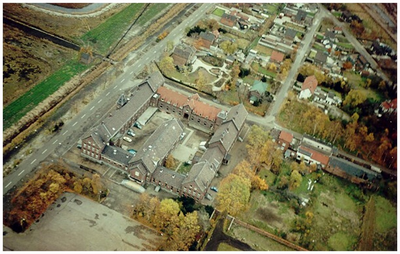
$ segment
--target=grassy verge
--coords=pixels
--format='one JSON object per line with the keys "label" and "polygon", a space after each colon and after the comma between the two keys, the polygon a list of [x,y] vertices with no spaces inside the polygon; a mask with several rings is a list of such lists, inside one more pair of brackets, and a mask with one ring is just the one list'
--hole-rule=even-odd
{"label": "grassy verge", "polygon": [[224,243],[220,243],[218,246],[217,252],[218,251],[242,251],[238,249],[231,246],[231,245]]}
{"label": "grassy verge", "polygon": [[169,3],[153,3],[145,12],[139,19],[137,24],[139,25],[143,25],[159,13],[164,9],[170,5]]}
{"label": "grassy verge", "polygon": [[65,82],[69,81],[72,77],[90,67],[74,61],[72,61],[67,63],[61,68],[53,74],[37,85],[13,102],[3,109],[3,129],[7,129],[15,123],[36,106],[50,95],[59,89]]}
{"label": "grassy verge", "polygon": [[213,14],[217,16],[222,17],[225,12],[224,10],[217,8],[213,11],[212,15]]}
{"label": "grassy verge", "polygon": [[352,43],[339,42],[338,44],[337,42],[337,45],[346,49],[354,49],[354,45],[353,47]]}
{"label": "grassy verge", "polygon": [[112,44],[125,32],[128,27],[133,21],[133,19],[138,12],[143,7],[144,3],[136,3],[128,5],[125,9],[111,17],[97,27],[91,30],[80,38],[84,41],[93,43],[96,49],[99,53],[103,54],[107,53]]}

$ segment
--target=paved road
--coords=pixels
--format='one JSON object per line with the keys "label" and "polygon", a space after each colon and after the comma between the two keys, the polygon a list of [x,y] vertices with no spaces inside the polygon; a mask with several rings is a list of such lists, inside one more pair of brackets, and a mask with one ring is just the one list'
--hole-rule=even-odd
{"label": "paved road", "polygon": [[[3,178],[3,195],[7,192],[29,173],[33,171],[38,166],[40,162],[44,160],[50,155],[61,156],[79,141],[81,130],[87,130],[98,122],[100,118],[96,113],[101,106],[111,98],[116,98],[128,81],[141,72],[145,65],[155,60],[160,56],[169,40],[179,41],[183,34],[185,27],[192,25],[200,19],[208,9],[215,4],[207,3],[202,5],[195,11],[184,21],[172,30],[170,34],[163,40],[152,47],[138,58],[134,64],[126,68],[126,71],[122,74],[100,95],[92,101],[73,118],[63,126],[62,131],[56,134],[41,147],[36,148],[34,152],[24,159],[15,171]],[[132,57],[136,57],[135,53]]]}
{"label": "paved road", "polygon": [[349,30],[348,25],[347,23],[340,22],[336,17],[325,8],[322,4],[318,4],[320,9],[320,12],[324,14],[324,16],[328,17],[332,19],[335,25],[341,27],[343,32],[346,37],[347,40],[354,46],[356,51],[357,51],[366,58],[366,59],[370,64],[371,68],[375,69],[377,72],[379,77],[383,79],[387,82],[391,82],[388,77],[384,74],[377,63],[361,44],[353,35]]}
{"label": "paved road", "polygon": [[295,75],[297,74],[300,67],[304,62],[305,58],[311,47],[313,38],[323,18],[326,17],[326,13],[320,11],[315,15],[313,24],[305,36],[302,42],[302,46],[300,48],[297,53],[295,62],[292,65],[287,77],[278,93],[275,98],[275,101],[269,114],[265,117],[271,120],[271,116],[275,117],[277,113],[278,113],[290,87],[291,87],[295,80]]}

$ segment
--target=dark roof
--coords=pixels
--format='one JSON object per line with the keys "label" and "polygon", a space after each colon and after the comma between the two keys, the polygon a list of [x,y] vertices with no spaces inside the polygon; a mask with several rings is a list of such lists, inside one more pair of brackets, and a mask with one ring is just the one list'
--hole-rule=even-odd
{"label": "dark roof", "polygon": [[212,164],[213,169],[217,171],[221,165],[221,164],[223,160],[224,156],[220,150],[216,147],[212,147],[207,149],[199,160],[200,161],[207,161],[211,164]]}
{"label": "dark roof", "polygon": [[179,139],[181,134],[183,133],[183,124],[177,119],[174,118],[159,126],[153,133],[146,141],[143,146],[139,149],[135,156],[128,163],[135,163],[141,161],[146,168],[149,172],[153,173],[159,164],[166,156]]}
{"label": "dark roof", "polygon": [[105,157],[106,157],[123,165],[127,165],[130,160],[133,156],[132,154],[127,151],[124,150],[124,149],[114,146],[110,146],[106,145],[104,151],[103,149],[102,156]]}
{"label": "dark roof", "polygon": [[237,17],[226,13],[224,13],[221,18],[222,19],[226,19],[231,21],[234,22],[237,20]]}
{"label": "dark roof", "polygon": [[307,12],[306,12],[302,10],[298,10],[298,11],[295,17],[295,21],[299,22],[303,20],[304,20],[307,15]]}
{"label": "dark roof", "polygon": [[375,172],[358,165],[346,160],[339,158],[335,157],[331,157],[329,161],[329,166],[333,168],[338,168],[342,170],[351,175],[361,178],[365,179],[364,176],[365,176],[369,179],[367,180],[372,180],[378,176],[378,173]]}
{"label": "dark roof", "polygon": [[321,51],[317,51],[317,53],[315,57],[315,60],[321,62],[321,63],[325,63],[327,60],[327,55],[323,53],[325,52]]}
{"label": "dark roof", "polygon": [[177,46],[176,46],[173,52],[173,54],[177,55],[187,60],[196,52],[196,48],[195,50],[192,46],[181,44]]}
{"label": "dark roof", "polygon": [[297,31],[293,29],[289,28],[287,29],[286,29],[285,33],[285,37],[287,37],[291,39],[292,40],[293,40],[297,33]]}
{"label": "dark roof", "polygon": [[211,165],[208,161],[201,161],[193,165],[193,166],[185,180],[181,183],[183,184],[187,184],[188,183],[195,182],[202,192],[204,192],[208,187],[213,179],[215,175],[217,170],[214,171]]}
{"label": "dark roof", "polygon": [[153,176],[156,184],[159,181],[163,182],[161,183],[166,183],[167,185],[172,186],[177,189],[180,189],[184,180],[186,176],[182,174],[178,173],[167,168],[159,166],[156,170],[155,170],[152,176]]}
{"label": "dark roof", "polygon": [[213,33],[209,32],[205,33],[207,32],[201,32],[200,34],[200,38],[201,38],[208,41],[212,42],[214,41],[216,37]]}
{"label": "dark roof", "polygon": [[231,121],[232,120],[235,124],[236,128],[239,130],[241,129],[247,117],[248,113],[243,104],[238,104],[230,109],[227,115],[225,122]]}
{"label": "dark roof", "polygon": [[270,132],[269,136],[270,135],[273,140],[274,138],[276,142],[277,141],[279,137],[281,131],[278,129],[273,128],[273,130],[272,128]]}
{"label": "dark roof", "polygon": [[335,39],[336,35],[333,31],[326,31],[325,33],[325,37],[330,39],[332,39],[330,40]]}
{"label": "dark roof", "polygon": [[238,132],[233,121],[230,121],[223,124],[218,128],[213,136],[210,140],[209,143],[210,145],[214,143],[220,142],[221,143],[225,150],[225,154],[227,154],[228,153],[235,142],[237,137]]}

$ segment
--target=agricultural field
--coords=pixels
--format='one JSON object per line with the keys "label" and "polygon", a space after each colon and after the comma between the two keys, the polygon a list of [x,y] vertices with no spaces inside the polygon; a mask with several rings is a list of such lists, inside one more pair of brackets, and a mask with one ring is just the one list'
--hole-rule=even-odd
{"label": "agricultural field", "polygon": [[[396,207],[387,199],[379,195],[363,191],[356,185],[342,179],[320,171],[304,175],[299,187],[291,190],[287,189],[276,189],[283,175],[289,176],[291,170],[288,162],[282,164],[280,173],[276,175],[266,169],[262,169],[259,175],[266,180],[270,187],[268,191],[253,191],[250,200],[249,209],[237,218],[266,231],[286,239],[309,250],[320,251],[347,251],[358,250],[365,207],[370,197],[374,195],[376,215],[372,219],[375,225],[375,232],[371,232],[374,244],[373,250],[395,250],[395,242],[397,220],[396,213]],[[280,247],[272,247],[273,245],[262,246],[263,240],[258,240],[253,231],[243,232],[243,228],[236,226],[231,229],[233,236],[245,238],[245,242],[257,249],[281,251]],[[313,188],[309,191],[309,181],[312,181]],[[298,200],[305,201],[305,204],[299,204]],[[258,248],[253,245],[258,244]]]}

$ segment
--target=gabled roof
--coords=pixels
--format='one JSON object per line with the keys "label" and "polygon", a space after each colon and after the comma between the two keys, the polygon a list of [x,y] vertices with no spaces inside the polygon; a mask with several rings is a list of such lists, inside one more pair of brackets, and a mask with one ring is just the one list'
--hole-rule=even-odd
{"label": "gabled roof", "polygon": [[239,104],[231,108],[227,114],[226,119],[224,122],[233,121],[237,130],[240,130],[246,120],[248,113],[243,104]]}
{"label": "gabled roof", "polygon": [[321,153],[311,148],[301,145],[298,150],[299,152],[308,156],[312,159],[319,162],[324,165],[327,165],[329,160],[329,156]]}
{"label": "gabled roof", "polygon": [[171,170],[167,168],[160,166],[154,172],[152,176],[154,178],[156,185],[158,181],[162,181],[160,182],[165,183],[169,186],[172,186],[177,189],[181,189],[182,183],[186,177],[186,176],[177,172]]}
{"label": "gabled roof", "polygon": [[293,29],[289,28],[287,28],[285,32],[285,37],[287,37],[293,40],[297,33],[297,31]]}
{"label": "gabled roof", "polygon": [[288,143],[291,143],[293,140],[293,134],[290,133],[283,130],[280,132],[279,139],[284,141]]}
{"label": "gabled roof", "polygon": [[222,124],[216,131],[212,137],[209,142],[209,145],[220,142],[224,148],[225,152],[224,150],[225,155],[229,152],[236,140],[238,132],[235,125],[233,121],[229,121]]}
{"label": "gabled roof", "polygon": [[181,183],[183,184],[187,184],[188,183],[195,182],[202,192],[204,192],[208,187],[213,179],[215,175],[216,171],[213,170],[211,164],[207,161],[201,161],[193,165],[193,166],[185,180]]}
{"label": "gabled roof", "polygon": [[321,63],[325,63],[327,60],[327,55],[323,53],[325,52],[321,51],[318,50],[316,55],[314,59],[316,61],[320,61]]}
{"label": "gabled roof", "polygon": [[318,82],[315,76],[313,75],[308,77],[307,77],[303,83],[302,88],[302,90],[304,90],[308,89],[312,92],[310,93],[314,93],[314,92],[318,85]]}
{"label": "gabled roof", "polygon": [[270,58],[271,61],[274,61],[280,63],[282,62],[285,56],[283,53],[279,52],[274,50],[271,55]]}
{"label": "gabled roof", "polygon": [[179,140],[180,136],[183,132],[183,124],[177,119],[174,118],[159,126],[147,140],[141,148],[137,152],[128,163],[135,163],[140,161],[146,168],[149,172],[153,173],[160,162],[169,153],[171,149],[176,143]]}
{"label": "gabled roof", "polygon": [[299,22],[303,20],[304,20],[307,15],[307,12],[306,12],[302,10],[298,10],[297,15],[296,13],[295,19],[298,23]]}
{"label": "gabled roof", "polygon": [[188,45],[183,44],[177,45],[172,53],[183,58],[187,60],[196,52],[196,49],[193,47]]}
{"label": "gabled roof", "polygon": [[325,33],[325,37],[331,40],[335,39],[336,35],[333,31],[326,31]]}
{"label": "gabled roof", "polygon": [[372,180],[378,176],[378,173],[375,172],[365,168],[346,160],[332,156],[329,161],[329,166],[333,168],[338,168],[344,171],[349,174],[357,177],[362,178],[365,176],[369,179],[367,180]]}
{"label": "gabled roof", "polygon": [[114,146],[109,146],[107,145],[103,151],[102,154],[106,157],[123,165],[127,165],[133,156],[132,154],[128,152],[121,148]]}
{"label": "gabled roof", "polygon": [[216,37],[213,33],[209,32],[201,32],[200,34],[200,38],[201,38],[208,41],[212,42],[214,41]]}
{"label": "gabled roof", "polygon": [[255,80],[252,87],[251,86],[250,91],[256,91],[261,95],[265,93],[267,89],[268,85],[267,83],[257,80]]}
{"label": "gabled roof", "polygon": [[222,110],[201,101],[200,100],[200,96],[197,94],[192,95],[191,98],[163,86],[158,89],[157,93],[159,94],[162,101],[168,102],[172,105],[179,108],[183,108],[185,106],[189,106],[195,114],[212,121],[215,121],[219,112]]}

